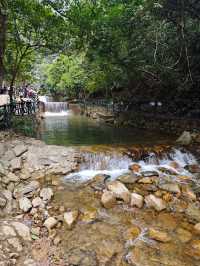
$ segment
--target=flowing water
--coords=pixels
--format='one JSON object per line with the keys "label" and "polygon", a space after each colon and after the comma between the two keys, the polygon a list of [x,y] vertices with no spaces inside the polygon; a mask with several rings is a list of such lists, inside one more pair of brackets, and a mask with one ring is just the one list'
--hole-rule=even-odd
{"label": "flowing water", "polygon": [[[158,173],[160,180],[167,180],[184,186],[189,181],[198,186],[198,179],[186,170],[185,166],[192,164],[197,164],[197,160],[191,153],[184,149],[173,145],[175,137],[152,131],[127,128],[118,128],[106,125],[100,121],[95,121],[70,111],[66,103],[53,103],[45,102],[45,113],[40,132],[40,138],[49,144],[76,146],[81,155],[81,160],[77,171],[58,179],[62,190],[57,189],[54,204],[58,206],[63,206],[68,210],[78,209],[80,213],[79,220],[72,230],[62,229],[63,240],[61,245],[65,252],[69,265],[90,266],[137,266],[196,266],[200,265],[198,260],[187,254],[192,252],[190,248],[190,242],[182,238],[179,232],[186,230],[193,240],[200,239],[194,233],[192,224],[184,218],[184,208],[188,207],[177,197],[170,208],[179,210],[171,213],[168,209],[159,213],[147,208],[138,209],[119,203],[116,207],[106,210],[100,203],[101,194],[91,186],[95,176],[104,174],[106,178],[115,179],[124,174],[130,174],[129,166],[136,162],[140,167],[139,176],[146,172],[153,173]],[[169,233],[172,240],[168,243],[163,243],[149,239],[147,232],[152,227]],[[151,184],[136,184],[132,190],[140,193],[144,196],[155,191]]]}

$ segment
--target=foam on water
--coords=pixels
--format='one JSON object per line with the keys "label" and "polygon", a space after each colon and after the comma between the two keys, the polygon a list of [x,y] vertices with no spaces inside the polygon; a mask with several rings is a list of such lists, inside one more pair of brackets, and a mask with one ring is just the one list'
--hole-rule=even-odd
{"label": "foam on water", "polygon": [[[99,153],[88,153],[84,154],[84,158],[83,162],[80,167],[80,172],[72,173],[66,176],[65,179],[73,181],[84,182],[91,179],[98,174],[104,174],[108,175],[113,179],[114,179],[121,175],[129,172],[129,166],[134,163],[138,163],[141,167],[141,171],[156,171],[163,175],[166,175],[159,170],[160,167],[171,170],[177,174],[190,176],[190,174],[184,167],[189,164],[196,164],[197,162],[194,156],[190,153],[183,150],[173,149],[171,152],[163,155],[162,158],[157,158],[155,154],[151,153],[149,155],[145,160],[135,161],[131,160],[128,156],[121,154],[113,153],[109,153],[111,154],[101,152]],[[178,170],[170,166],[171,161],[176,162],[180,166]]]}

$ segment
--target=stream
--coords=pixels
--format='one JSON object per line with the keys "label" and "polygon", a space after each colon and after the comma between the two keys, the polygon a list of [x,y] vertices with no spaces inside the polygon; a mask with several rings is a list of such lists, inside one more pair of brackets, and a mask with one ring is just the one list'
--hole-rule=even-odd
{"label": "stream", "polygon": [[[92,120],[68,109],[66,104],[53,103],[45,102],[46,111],[43,115],[40,131],[39,138],[47,144],[70,146],[76,147],[81,156],[78,167],[74,172],[61,177],[53,176],[45,182],[50,186],[56,187],[53,208],[60,206],[69,211],[79,210],[79,219],[70,231],[63,226],[60,230],[62,238],[61,248],[68,263],[58,265],[83,266],[173,266],[198,266],[200,255],[200,242],[198,233],[194,229],[194,225],[199,220],[192,208],[197,196],[189,190],[199,191],[199,175],[193,173],[188,169],[188,165],[198,165],[196,158],[184,148],[173,146],[175,136],[145,130],[126,128],[117,128],[96,120]],[[141,208],[125,204],[120,200],[111,208],[104,208],[101,203],[102,191],[106,190],[106,184],[116,179],[125,184],[130,191],[141,195],[145,198],[150,194],[155,195],[163,200],[167,206],[160,211],[150,208],[146,204]],[[131,164],[136,166],[136,170],[130,169]],[[151,230],[155,233],[152,237],[148,234]]]}

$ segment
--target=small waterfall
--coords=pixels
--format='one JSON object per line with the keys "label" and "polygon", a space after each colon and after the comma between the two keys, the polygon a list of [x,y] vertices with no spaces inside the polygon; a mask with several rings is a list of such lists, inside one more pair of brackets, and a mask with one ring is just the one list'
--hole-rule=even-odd
{"label": "small waterfall", "polygon": [[[144,158],[139,158],[136,160],[130,157],[123,153],[111,152],[87,152],[83,153],[82,162],[81,161],[79,172],[70,174],[71,175],[66,176],[66,179],[74,181],[79,181],[83,182],[88,180],[92,178],[98,174],[103,174],[110,175],[114,179],[122,174],[129,173],[129,166],[134,163],[141,165],[141,171],[156,171],[161,173],[159,169],[163,167],[166,169],[172,170],[175,173],[182,175],[190,175],[188,171],[183,168],[189,164],[196,164],[197,162],[194,156],[189,152],[183,149],[172,149],[166,152],[159,156],[152,152],[148,153],[150,154]],[[175,162],[181,167],[178,170],[172,167],[170,163]]]}
{"label": "small waterfall", "polygon": [[45,105],[45,112],[56,113],[66,112],[68,108],[68,104],[65,102],[46,102]]}
{"label": "small waterfall", "polygon": [[44,106],[43,111],[44,109],[45,116],[60,116],[67,115],[68,113],[68,103],[66,102],[53,102],[51,98],[47,96],[39,96],[39,100],[43,105]]}

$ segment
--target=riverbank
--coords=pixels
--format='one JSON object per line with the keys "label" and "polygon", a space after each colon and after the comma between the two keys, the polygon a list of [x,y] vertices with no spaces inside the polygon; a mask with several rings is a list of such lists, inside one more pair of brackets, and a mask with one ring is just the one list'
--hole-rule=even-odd
{"label": "riverbank", "polygon": [[[1,265],[27,265],[32,266],[47,265],[114,266],[126,266],[130,265],[155,266],[161,265],[176,266],[198,266],[200,259],[200,217],[199,184],[200,167],[194,157],[189,152],[169,148],[158,151],[153,159],[151,155],[153,150],[149,151],[149,158],[144,157],[138,148],[129,153],[115,148],[110,148],[104,152],[102,158],[100,151],[89,147],[82,149],[58,146],[49,146],[40,141],[11,133],[3,132],[0,138],[1,165],[0,172],[0,206],[1,210],[0,225],[0,259]],[[102,169],[109,168],[109,162],[113,164],[112,160],[115,160],[116,165],[123,167],[125,161],[127,169],[112,180],[108,174],[104,174]],[[96,165],[95,166],[100,169],[98,174],[84,180],[79,178],[83,170],[91,170],[101,158],[102,166]]]}

